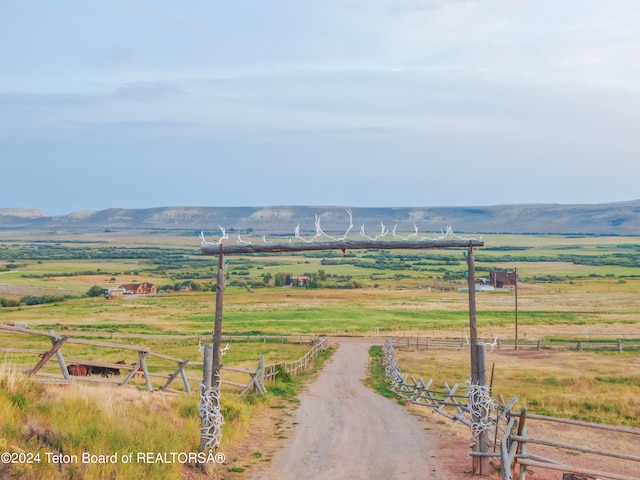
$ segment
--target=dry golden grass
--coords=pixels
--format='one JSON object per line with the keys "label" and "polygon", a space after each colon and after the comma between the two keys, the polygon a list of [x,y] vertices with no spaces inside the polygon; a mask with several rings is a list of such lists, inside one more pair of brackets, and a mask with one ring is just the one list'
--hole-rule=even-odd
{"label": "dry golden grass", "polygon": [[[591,422],[623,425],[640,426],[640,358],[637,353],[613,352],[602,353],[590,352],[535,350],[488,351],[487,360],[488,377],[494,370],[494,376],[486,381],[491,382],[494,396],[501,394],[507,401],[515,395],[519,398],[518,406],[527,406],[530,412],[566,418],[580,419]],[[458,350],[420,350],[403,348],[396,351],[401,370],[414,376],[434,380],[434,385],[462,383],[470,377],[470,352],[465,348]]]}

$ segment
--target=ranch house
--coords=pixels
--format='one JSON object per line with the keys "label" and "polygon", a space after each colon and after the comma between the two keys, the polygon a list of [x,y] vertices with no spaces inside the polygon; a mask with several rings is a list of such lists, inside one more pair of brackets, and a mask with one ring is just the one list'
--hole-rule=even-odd
{"label": "ranch house", "polygon": [[310,282],[310,277],[305,275],[301,276],[292,276],[291,279],[292,284],[296,286],[308,286]]}
{"label": "ranch house", "polygon": [[490,271],[489,285],[498,288],[515,287],[516,283],[516,271]]}
{"label": "ranch house", "polygon": [[132,294],[137,294],[139,295],[155,293],[157,292],[157,288],[154,284],[150,283],[133,283],[129,284],[125,284],[120,286],[120,288],[124,289],[127,293]]}

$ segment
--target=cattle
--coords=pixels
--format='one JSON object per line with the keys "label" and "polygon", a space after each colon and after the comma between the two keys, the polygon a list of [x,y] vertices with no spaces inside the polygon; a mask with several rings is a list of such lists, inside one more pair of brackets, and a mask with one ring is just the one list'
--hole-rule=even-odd
{"label": "cattle", "polygon": [[100,375],[104,377],[108,377],[108,371],[107,367],[93,366],[90,367],[90,374]]}
{"label": "cattle", "polygon": [[[92,366],[90,369],[90,374],[100,375],[104,377],[108,377],[111,375],[116,376],[120,376],[120,369],[112,367]],[[118,361],[117,364],[124,364],[124,361]]]}
{"label": "cattle", "polygon": [[91,374],[90,369],[92,368],[85,365],[78,365],[72,364],[67,367],[67,368],[69,375],[76,376],[87,376]]}

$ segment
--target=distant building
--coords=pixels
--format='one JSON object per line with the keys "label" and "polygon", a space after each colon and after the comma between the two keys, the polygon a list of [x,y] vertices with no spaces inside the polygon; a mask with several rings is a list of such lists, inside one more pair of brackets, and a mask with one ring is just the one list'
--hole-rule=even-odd
{"label": "distant building", "polygon": [[489,285],[490,285],[496,288],[514,287],[516,284],[516,271],[512,270],[510,271],[494,271],[490,272]]}
{"label": "distant building", "polygon": [[105,298],[110,299],[120,297],[122,297],[125,292],[125,289],[121,288],[116,288],[114,289],[109,289],[105,290],[104,295]]}
{"label": "distant building", "polygon": [[133,283],[129,284],[120,285],[120,288],[125,290],[129,294],[136,294],[141,295],[146,294],[157,293],[157,288],[154,284],[150,283]]}
{"label": "distant building", "polygon": [[292,285],[297,286],[308,286],[310,282],[310,277],[308,276],[292,276],[291,279]]}

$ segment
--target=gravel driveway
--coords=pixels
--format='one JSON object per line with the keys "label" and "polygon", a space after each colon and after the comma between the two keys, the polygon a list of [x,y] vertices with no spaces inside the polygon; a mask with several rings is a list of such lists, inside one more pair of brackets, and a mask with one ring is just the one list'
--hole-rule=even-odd
{"label": "gravel driveway", "polygon": [[[284,448],[276,453],[268,471],[256,472],[251,478],[260,479],[431,479],[468,478],[465,474],[451,476],[451,452],[447,447],[451,440],[446,438],[446,434],[436,429],[425,429],[425,422],[412,415],[398,403],[374,393],[363,384],[369,360],[368,350],[371,343],[340,341],[336,352],[317,378],[300,397],[301,402],[296,415],[296,430]],[[468,465],[468,458],[458,458],[458,467],[463,470],[462,464]]]}

